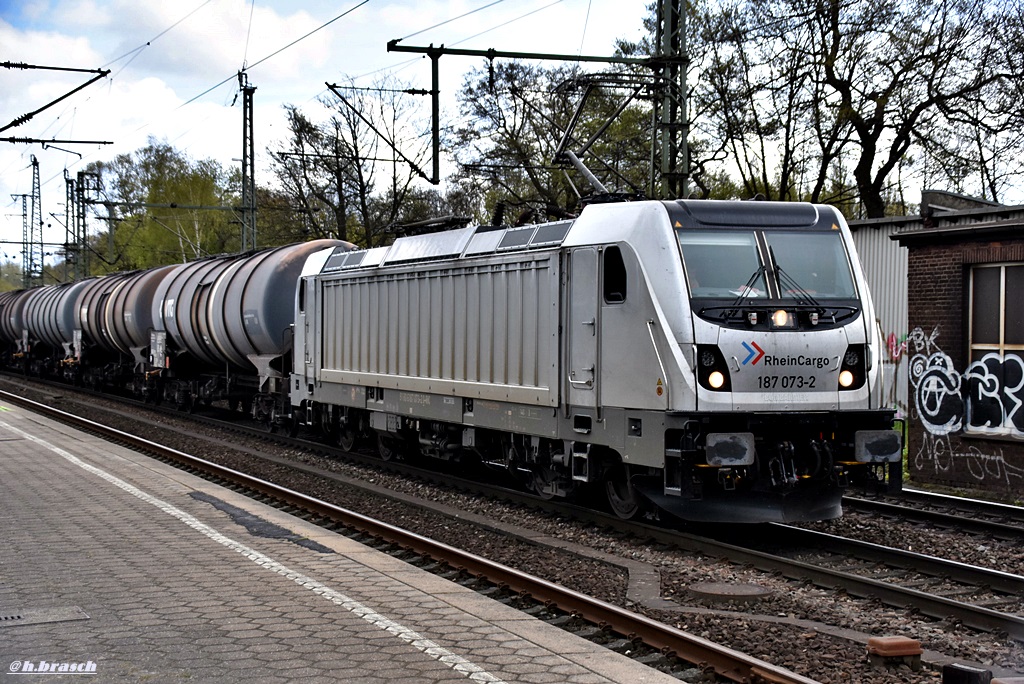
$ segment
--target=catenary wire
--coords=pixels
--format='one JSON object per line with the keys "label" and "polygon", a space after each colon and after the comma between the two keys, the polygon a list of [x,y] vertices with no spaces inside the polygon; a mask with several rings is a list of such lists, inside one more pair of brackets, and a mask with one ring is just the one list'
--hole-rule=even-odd
{"label": "catenary wire", "polygon": [[409,38],[416,36],[460,19],[503,2],[505,0],[495,0],[488,4],[469,11],[463,14],[446,20],[415,32],[403,37],[398,40],[403,41]]}
{"label": "catenary wire", "polygon": [[[249,70],[279,54],[349,14],[367,3],[371,0],[362,0],[361,2],[309,32],[248,66]],[[180,105],[175,109],[180,109],[218,88],[229,81],[236,78],[238,74],[233,74],[228,77]]]}

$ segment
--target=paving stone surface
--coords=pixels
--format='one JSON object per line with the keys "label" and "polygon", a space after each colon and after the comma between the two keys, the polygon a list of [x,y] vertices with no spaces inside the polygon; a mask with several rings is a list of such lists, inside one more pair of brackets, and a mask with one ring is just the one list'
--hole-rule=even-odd
{"label": "paving stone surface", "polygon": [[[71,673],[93,675],[92,682],[359,682],[387,684],[445,682],[561,682],[577,684],[669,682],[673,679],[367,547],[192,476],[15,407],[0,406],[0,682],[34,683],[67,681]],[[255,536],[253,515],[258,523],[284,528],[289,535]],[[41,621],[51,608],[60,621]]]}

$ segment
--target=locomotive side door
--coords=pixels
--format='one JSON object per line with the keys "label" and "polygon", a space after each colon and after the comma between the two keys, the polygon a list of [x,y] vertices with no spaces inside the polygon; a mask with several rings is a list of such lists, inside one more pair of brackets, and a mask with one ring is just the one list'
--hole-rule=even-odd
{"label": "locomotive side door", "polygon": [[569,336],[567,365],[568,373],[568,405],[596,407],[597,387],[599,376],[597,365],[598,354],[599,298],[600,291],[598,275],[598,249],[591,247],[573,249],[570,260],[568,319],[565,326]]}

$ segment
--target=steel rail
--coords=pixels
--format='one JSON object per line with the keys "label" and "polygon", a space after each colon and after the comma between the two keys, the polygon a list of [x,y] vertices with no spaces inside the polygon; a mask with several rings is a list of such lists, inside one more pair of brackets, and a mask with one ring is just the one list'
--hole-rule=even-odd
{"label": "steel rail", "polygon": [[546,603],[600,625],[629,639],[639,639],[648,646],[663,653],[700,666],[712,668],[717,675],[736,682],[783,684],[815,684],[813,680],[646,617],[428,538],[272,483],[145,439],[0,390],[0,400],[15,404],[59,421],[158,456],[252,490],[321,518],[387,541],[491,582],[542,603]]}
{"label": "steel rail", "polygon": [[[908,588],[894,585],[840,570],[825,567],[711,539],[687,536],[688,540],[676,542],[686,548],[754,566],[764,570],[776,571],[794,580],[805,579],[821,587],[842,588],[851,594],[866,598],[876,598],[889,605],[907,608],[912,606],[923,614],[940,619],[952,618],[966,626],[987,632],[1006,632],[1009,637],[1018,641],[1024,641],[1024,617],[1018,616]],[[848,547],[867,543],[835,537],[835,542]],[[1003,580],[1015,584],[1022,579],[1017,575],[998,573],[1006,576]],[[877,547],[876,552],[881,554],[882,550],[899,551],[886,547]],[[768,523],[775,527],[786,527],[775,523]],[[911,556],[930,557],[907,553]]]}
{"label": "steel rail", "polygon": [[[965,517],[952,513],[916,508],[909,508],[905,505],[880,500],[843,496],[843,505],[863,511],[868,511],[905,519],[914,519],[924,522],[948,526],[972,533],[998,535],[1014,538],[1024,538],[1024,517],[1016,525],[980,518]],[[973,514],[996,515],[991,509],[962,505],[942,500],[932,501],[914,498],[915,501],[928,505],[936,505]]]}
{"label": "steel rail", "polygon": [[779,524],[772,524],[773,534],[773,543],[780,543],[787,546],[807,546],[840,555],[854,553],[858,559],[866,559],[883,563],[887,565],[910,569],[930,576],[947,578],[960,583],[983,587],[1014,596],[1024,596],[1024,576],[988,568],[980,567],[910,551],[837,536],[831,534]]}
{"label": "steel rail", "polygon": [[969,511],[996,516],[1004,516],[1017,521],[1024,522],[1024,507],[1012,504],[951,495],[947,494],[909,488],[904,486],[897,496],[902,499],[932,504],[939,503]]}

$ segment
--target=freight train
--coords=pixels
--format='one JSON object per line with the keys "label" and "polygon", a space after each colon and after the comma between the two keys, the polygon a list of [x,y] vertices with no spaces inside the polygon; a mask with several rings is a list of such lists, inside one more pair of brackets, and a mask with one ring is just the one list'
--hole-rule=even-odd
{"label": "freight train", "polygon": [[842,492],[852,484],[897,491],[901,485],[902,437],[882,399],[882,343],[865,280],[844,218],[832,207],[800,203],[681,200],[590,204],[575,219],[523,226],[473,226],[400,238],[390,246],[358,250],[348,243],[321,241],[0,295],[0,335],[9,365],[78,382],[117,386],[188,409],[223,400],[271,426],[320,430],[347,451],[371,439],[384,459],[414,454],[499,468],[545,498],[598,491],[621,518],[662,510],[690,521],[741,523],[811,521],[840,516]]}

